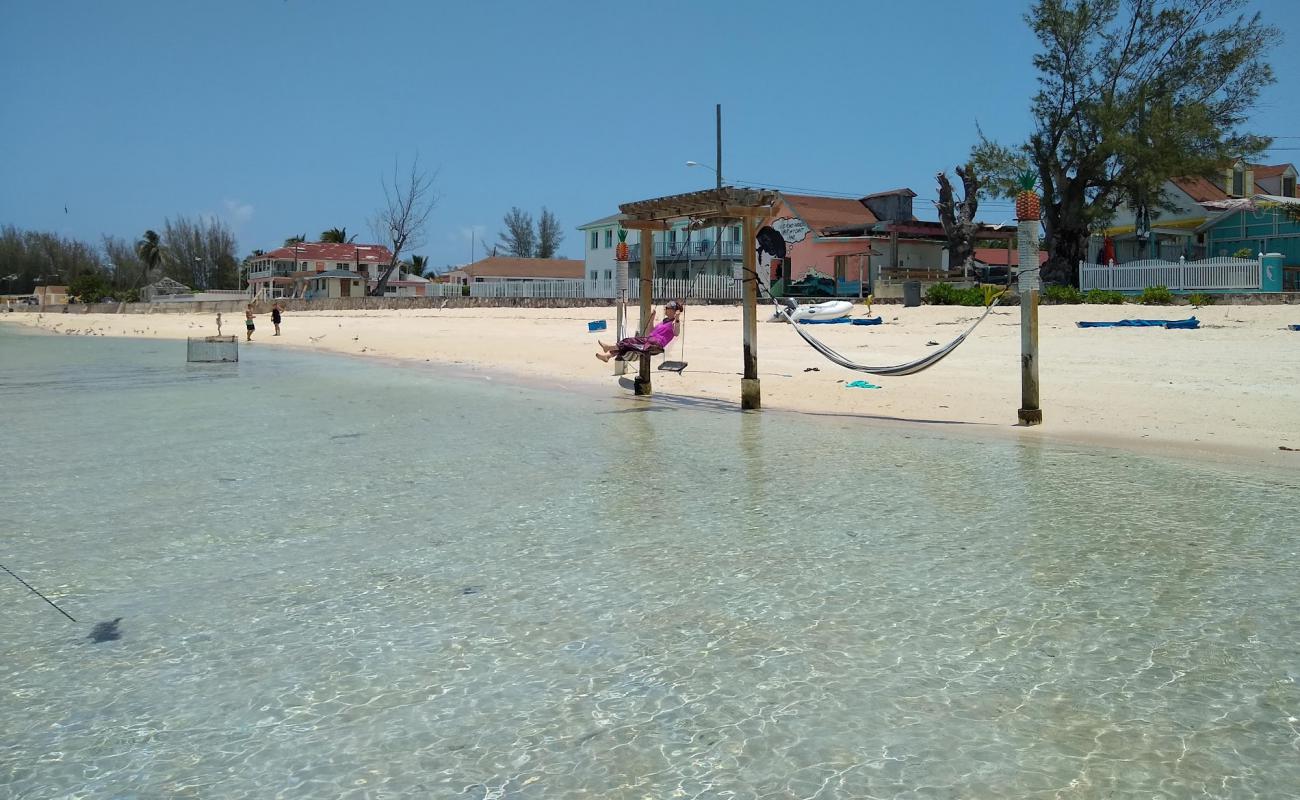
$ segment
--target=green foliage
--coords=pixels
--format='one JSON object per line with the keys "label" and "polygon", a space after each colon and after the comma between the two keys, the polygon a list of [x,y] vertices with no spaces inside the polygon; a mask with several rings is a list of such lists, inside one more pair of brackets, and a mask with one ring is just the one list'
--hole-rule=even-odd
{"label": "green foliage", "polygon": [[1233,252],[1233,258],[1250,259],[1256,257],[1253,249],[1249,247],[1243,247]]}
{"label": "green foliage", "polygon": [[1149,305],[1168,305],[1173,303],[1173,296],[1166,286],[1159,285],[1144,288],[1138,299],[1138,303]]}
{"label": "green foliage", "polygon": [[287,237],[284,241],[284,246],[289,247],[298,244],[305,243],[306,239],[305,233]]}
{"label": "green foliage", "polygon": [[345,227],[343,228],[333,228],[323,231],[320,235],[319,242],[324,243],[350,243],[355,241],[355,235],[349,238]]}
{"label": "green foliage", "polygon": [[1200,307],[1213,305],[1216,300],[1214,295],[1203,293],[1193,293],[1188,296],[1188,302],[1195,307]]}
{"label": "green foliage", "polygon": [[1033,192],[1036,188],[1038,180],[1034,171],[1029,169],[1025,169],[1016,176],[1016,182],[1017,188],[1021,191]]}
{"label": "green foliage", "polygon": [[90,304],[100,302],[111,290],[109,283],[101,273],[95,272],[88,272],[76,278],[69,283],[68,290],[69,297],[76,298],[79,302]]}
{"label": "green foliage", "polygon": [[1082,292],[1074,286],[1053,284],[1046,287],[1044,291],[1044,299],[1055,303],[1072,304],[1084,303],[1084,296]]}
{"label": "green foliage", "polygon": [[980,287],[959,288],[945,282],[941,282],[932,285],[926,290],[925,297],[926,302],[933,305],[947,305],[980,306],[985,305],[985,293]]}
{"label": "green foliage", "polygon": [[1244,0],[1035,0],[1025,18],[1039,45],[1034,61],[1040,88],[1029,108],[1035,126],[1023,142],[1009,147],[980,136],[971,158],[992,193],[1013,197],[1018,175],[1030,169],[1040,179],[1044,228],[1050,257],[1043,276],[1047,282],[1069,282],[1076,263],[1085,256],[1088,235],[1122,204],[1158,211],[1165,203],[1161,186],[1172,175],[1210,175],[1235,158],[1252,158],[1269,146],[1269,138],[1245,133],[1261,90],[1275,81],[1266,53],[1281,39],[1278,29],[1262,22],[1258,14],[1241,14]]}
{"label": "green foliage", "polygon": [[1109,290],[1091,289],[1084,295],[1083,302],[1087,304],[1110,304],[1119,305],[1125,303],[1125,296],[1120,292]]}

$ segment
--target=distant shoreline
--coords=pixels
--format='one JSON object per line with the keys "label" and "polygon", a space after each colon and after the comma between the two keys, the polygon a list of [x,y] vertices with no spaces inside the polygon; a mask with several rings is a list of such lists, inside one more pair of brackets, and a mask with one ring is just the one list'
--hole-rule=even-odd
{"label": "distant shoreline", "polygon": [[[1198,331],[1077,329],[1075,319],[1116,319],[1135,315],[1131,307],[1051,306],[1041,309],[1044,427],[1027,429],[1014,426],[1018,392],[1018,311],[1012,308],[991,318],[944,363],[915,377],[872,379],[882,390],[845,389],[844,383],[863,377],[826,362],[781,324],[760,325],[758,355],[766,410],[840,418],[937,436],[1043,442],[1187,460],[1300,470],[1300,454],[1278,450],[1278,445],[1300,448],[1300,387],[1292,379],[1300,333],[1282,330],[1297,310],[1290,306],[1210,307],[1195,311],[1205,327]],[[637,402],[594,357],[596,337],[613,338],[612,330],[588,334],[585,321],[612,318],[611,308],[508,308],[288,313],[280,337],[273,337],[269,318],[261,314],[249,355],[269,346],[374,358],[414,367],[433,365],[462,377],[609,397],[614,402]],[[739,411],[739,308],[724,306],[688,308],[684,375],[654,371],[652,402]],[[889,308],[877,308],[887,323],[876,327],[824,326],[816,332],[846,355],[875,363],[899,362],[923,353],[928,342],[951,340],[977,311],[958,307]],[[215,334],[214,314],[120,315],[0,314],[12,329],[58,335],[69,330],[97,335],[173,339]],[[1186,317],[1191,309],[1138,307],[1148,316]],[[226,319],[222,332],[243,337],[242,319]]]}

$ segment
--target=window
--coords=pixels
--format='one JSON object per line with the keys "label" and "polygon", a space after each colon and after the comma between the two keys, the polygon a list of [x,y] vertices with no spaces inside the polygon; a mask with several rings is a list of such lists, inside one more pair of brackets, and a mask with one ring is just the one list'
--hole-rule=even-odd
{"label": "window", "polygon": [[1282,181],[1282,195],[1288,197],[1296,197],[1296,179],[1293,175],[1288,177],[1284,177]]}
{"label": "window", "polygon": [[607,282],[613,279],[612,270],[605,270],[604,274],[604,278]]}
{"label": "window", "polygon": [[594,250],[599,248],[599,235],[598,231],[592,230],[590,238],[590,249]]}
{"label": "window", "polygon": [[613,229],[606,229],[604,239],[604,247],[608,249],[612,247],[613,233]]}
{"label": "window", "polygon": [[678,230],[674,229],[669,232],[669,240],[671,244],[676,244],[677,238],[677,231]]}
{"label": "window", "polygon": [[1234,168],[1233,175],[1232,194],[1236,196],[1243,196],[1245,191],[1244,186],[1244,174],[1243,170],[1239,168]]}
{"label": "window", "polygon": [[350,271],[352,268],[352,264],[340,262],[336,264],[336,268],[340,270]]}
{"label": "window", "polygon": [[732,243],[739,243],[741,240],[741,229],[738,227],[732,227]]}
{"label": "window", "polygon": [[595,282],[598,278],[598,272],[593,270],[589,275],[589,280]]}

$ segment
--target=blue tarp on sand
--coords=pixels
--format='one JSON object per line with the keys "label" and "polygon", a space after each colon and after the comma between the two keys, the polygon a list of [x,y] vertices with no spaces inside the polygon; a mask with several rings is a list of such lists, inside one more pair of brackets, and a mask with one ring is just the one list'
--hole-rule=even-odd
{"label": "blue tarp on sand", "polygon": [[1300,331],[1300,324],[1294,324],[1288,326],[1290,330],[1295,331]]}
{"label": "blue tarp on sand", "polygon": [[1097,322],[1081,321],[1077,322],[1077,326],[1083,328],[1135,327],[1159,327],[1167,329],[1198,329],[1200,323],[1194,316],[1184,320],[1129,319],[1111,322]]}
{"label": "blue tarp on sand", "polygon": [[842,324],[865,325],[873,325],[882,324],[883,320],[881,317],[867,318],[857,318],[842,317],[831,319],[801,319],[796,321],[801,324]]}

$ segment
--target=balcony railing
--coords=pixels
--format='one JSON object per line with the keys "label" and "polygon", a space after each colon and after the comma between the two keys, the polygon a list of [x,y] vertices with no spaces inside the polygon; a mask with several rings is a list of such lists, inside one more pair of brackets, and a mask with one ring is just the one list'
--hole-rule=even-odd
{"label": "balcony railing", "polygon": [[[743,253],[740,242],[725,241],[715,250],[712,240],[693,240],[688,242],[656,241],[654,253],[656,262],[683,261],[704,261],[709,260],[743,258]],[[629,262],[641,262],[641,243],[629,246]]]}

